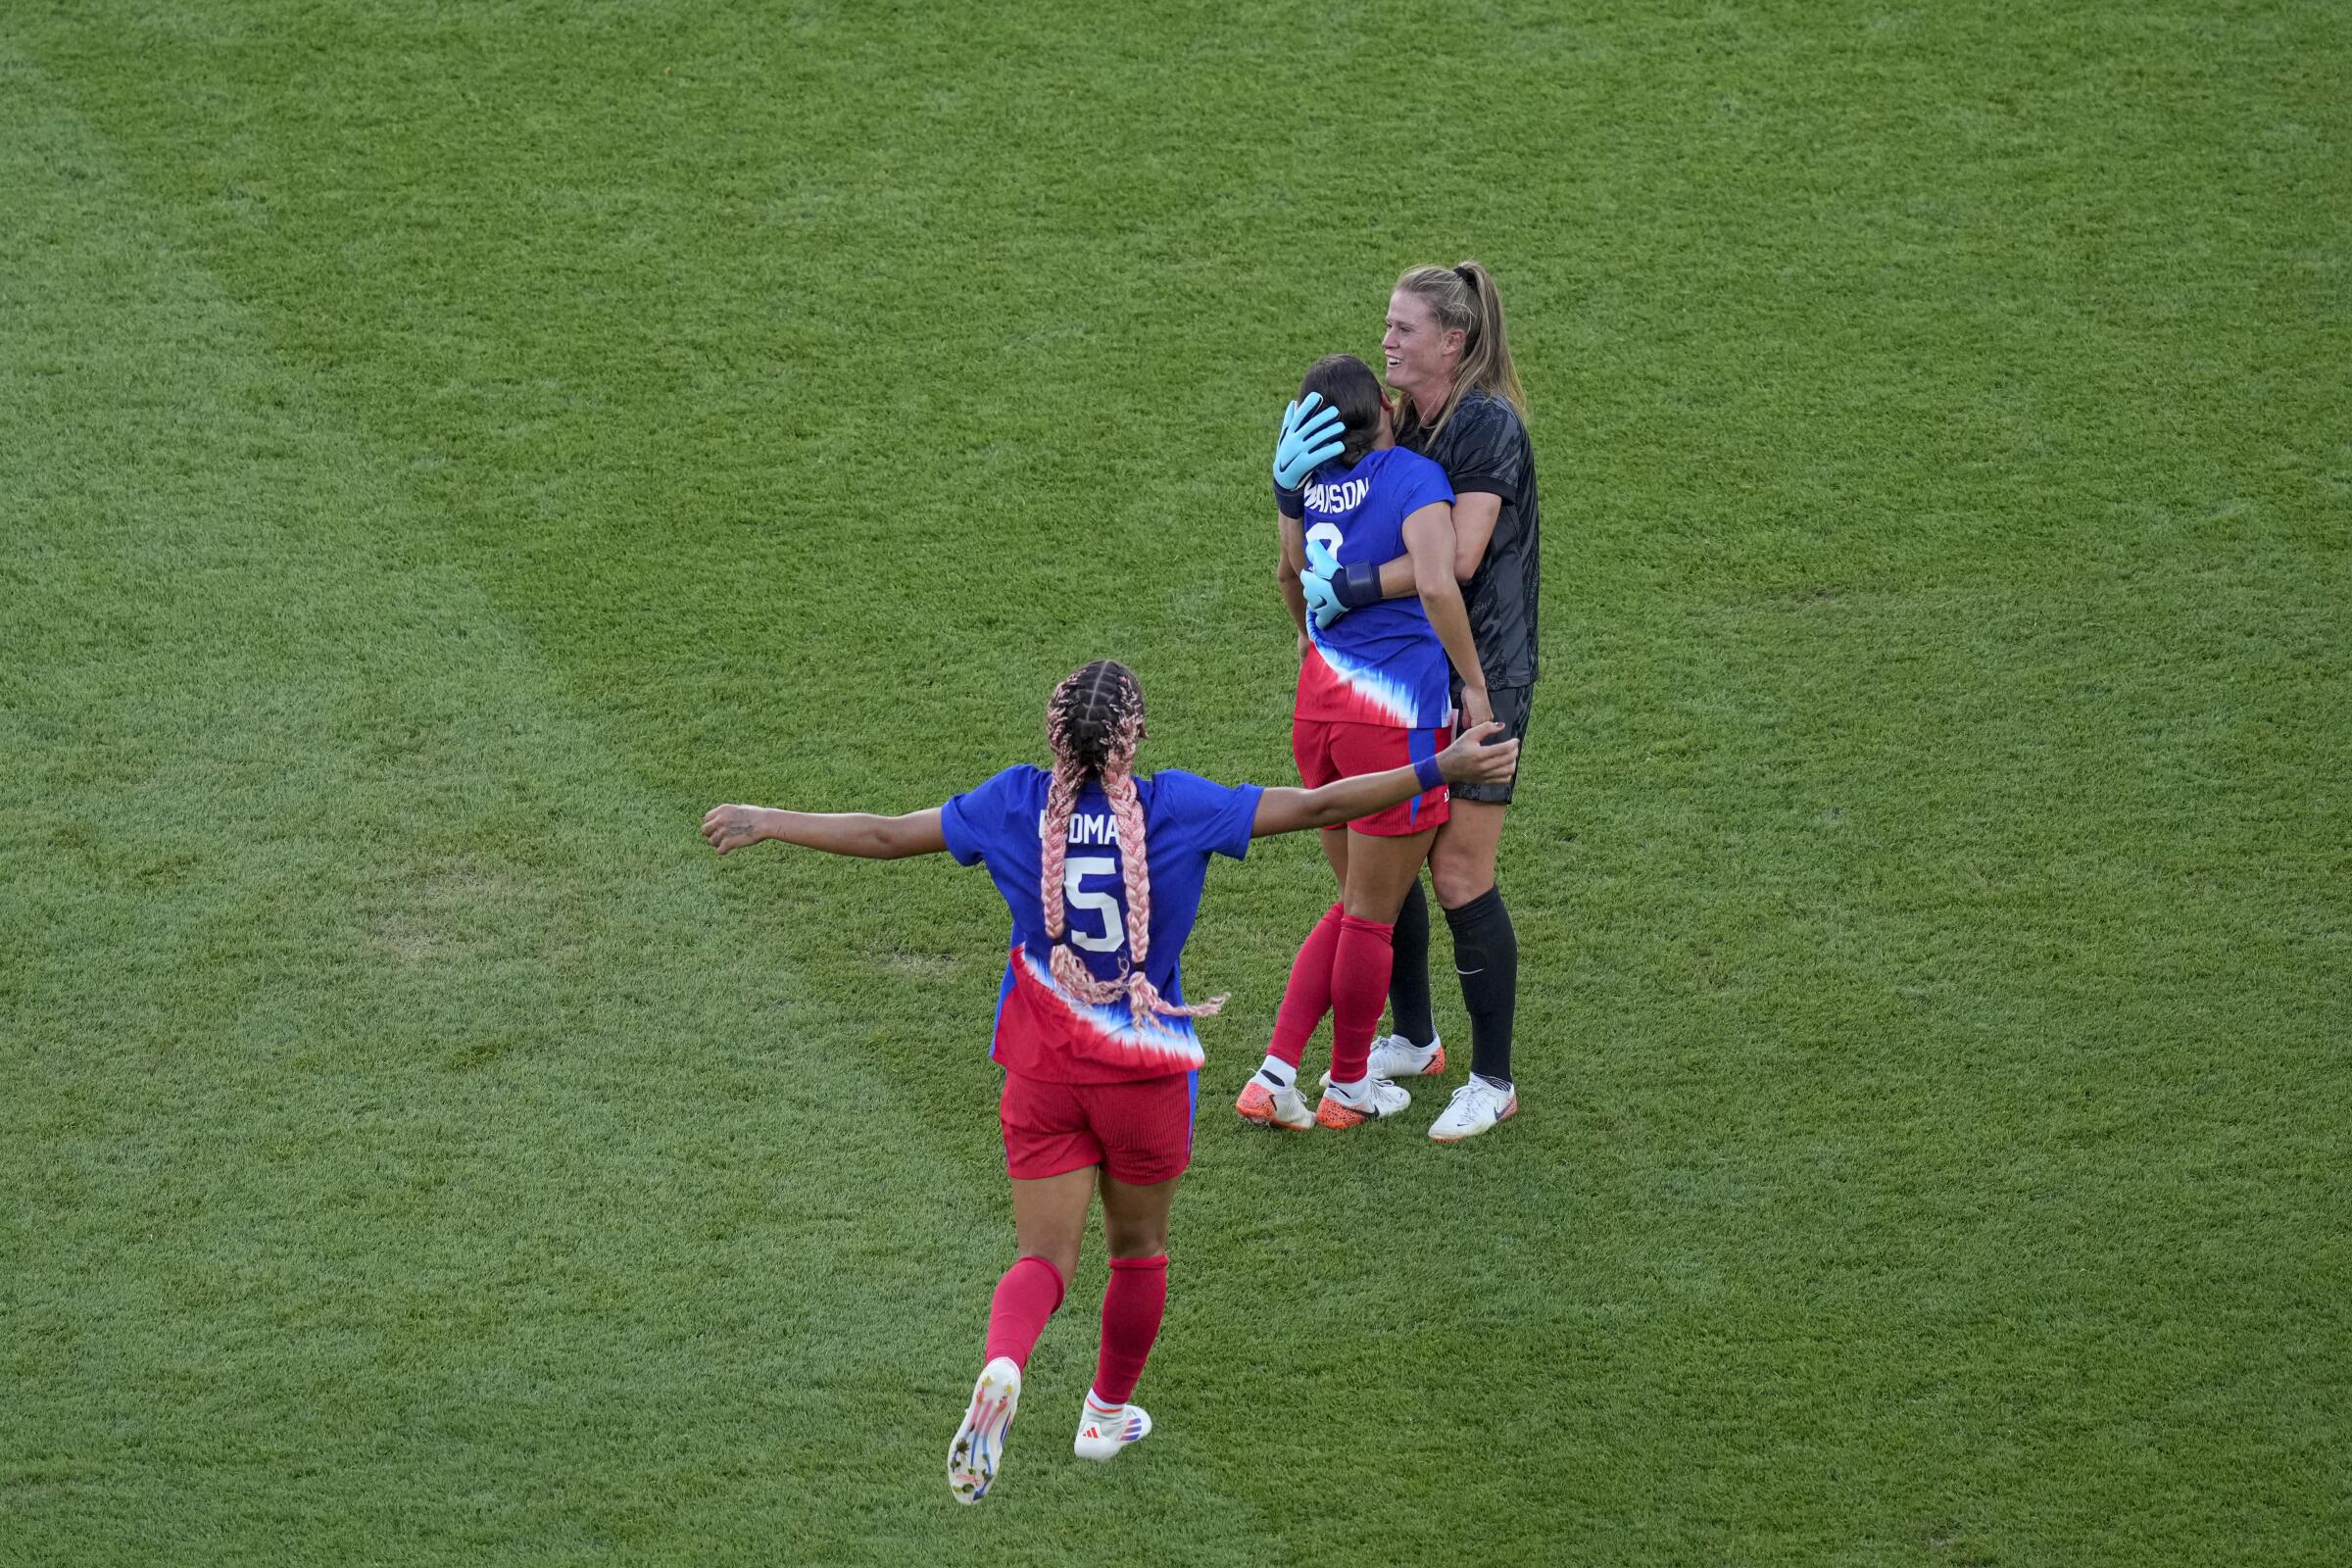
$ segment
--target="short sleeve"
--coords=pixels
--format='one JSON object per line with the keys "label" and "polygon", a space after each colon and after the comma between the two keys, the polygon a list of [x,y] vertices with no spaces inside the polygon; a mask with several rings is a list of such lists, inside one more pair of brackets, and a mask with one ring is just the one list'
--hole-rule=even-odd
{"label": "short sleeve", "polygon": [[952,797],[941,809],[942,832],[951,856],[960,865],[968,866],[980,862],[987,851],[1007,842],[1013,817],[1020,813],[1028,792],[1022,787],[1037,769],[1029,765],[1017,765],[1002,771],[974,789]]}
{"label": "short sleeve", "polygon": [[1453,440],[1447,443],[1445,467],[1455,495],[1472,492],[1494,493],[1506,503],[1519,501],[1526,482],[1527,449],[1523,428],[1508,404],[1490,395],[1456,409]]}
{"label": "short sleeve", "polygon": [[1220,854],[1237,860],[1246,857],[1262,789],[1257,785],[1223,786],[1193,773],[1165,768],[1153,775],[1155,814],[1179,832],[1184,842],[1205,853]]}
{"label": "short sleeve", "polygon": [[1418,511],[1433,504],[1451,503],[1455,498],[1454,488],[1448,483],[1446,470],[1437,464],[1413,454],[1404,454],[1412,459],[1399,491],[1401,503],[1399,516],[1408,517]]}

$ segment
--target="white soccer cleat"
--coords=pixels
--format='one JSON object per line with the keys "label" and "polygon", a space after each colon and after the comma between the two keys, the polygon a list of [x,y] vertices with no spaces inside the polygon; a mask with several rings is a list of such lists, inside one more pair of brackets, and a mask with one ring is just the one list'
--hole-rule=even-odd
{"label": "white soccer cleat", "polygon": [[[1375,1040],[1370,1050],[1368,1071],[1373,1077],[1394,1080],[1424,1076],[1442,1076],[1446,1070],[1446,1060],[1442,1041],[1435,1038],[1427,1048],[1415,1047],[1401,1035],[1391,1034]],[[1320,1084],[1328,1090],[1331,1080],[1328,1070],[1321,1075]]]}
{"label": "white soccer cleat", "polygon": [[1021,1370],[1010,1358],[1000,1356],[986,1364],[976,1384],[971,1400],[952,1445],[948,1462],[948,1481],[956,1501],[969,1505],[984,1496],[994,1481],[1006,1433],[1016,1411],[1021,1386]]}
{"label": "white soccer cleat", "polygon": [[1452,1143],[1483,1134],[1519,1110],[1515,1088],[1497,1088],[1474,1073],[1467,1082],[1455,1090],[1448,1103],[1430,1129],[1429,1135],[1434,1141]]}
{"label": "white soccer cleat", "polygon": [[1415,1047],[1401,1035],[1392,1034],[1375,1042],[1370,1053],[1369,1069],[1374,1076],[1393,1080],[1421,1076],[1437,1076],[1445,1073],[1446,1061],[1442,1040],[1434,1038],[1427,1048]]}
{"label": "white soccer cleat", "polygon": [[1074,1443],[1074,1452],[1079,1457],[1105,1463],[1127,1446],[1150,1435],[1153,1424],[1148,1412],[1132,1402],[1107,1408],[1090,1391],[1082,1410],[1081,1420]]}
{"label": "white soccer cleat", "polygon": [[1375,1076],[1369,1078],[1360,1097],[1346,1095],[1336,1088],[1327,1088],[1318,1105],[1316,1119],[1317,1125],[1330,1129],[1342,1129],[1396,1114],[1409,1106],[1411,1098],[1408,1092],[1386,1080]]}
{"label": "white soccer cleat", "polygon": [[1315,1124],[1315,1115],[1296,1086],[1278,1087],[1269,1084],[1262,1075],[1253,1075],[1237,1100],[1236,1112],[1246,1121],[1261,1126],[1291,1130],[1306,1130]]}

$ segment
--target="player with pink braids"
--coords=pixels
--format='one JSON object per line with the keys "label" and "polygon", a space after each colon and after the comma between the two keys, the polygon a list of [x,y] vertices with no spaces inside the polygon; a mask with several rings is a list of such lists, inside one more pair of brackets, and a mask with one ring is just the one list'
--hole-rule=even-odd
{"label": "player with pink braids", "polygon": [[[1135,707],[1120,710],[1099,742],[1101,759],[1095,773],[1109,807],[1121,854],[1121,879],[1132,964],[1120,981],[1098,980],[1064,937],[1067,927],[1067,828],[1089,774],[1077,759],[1095,752],[1098,742],[1080,732],[1080,700],[1049,705],[1049,743],[1054,757],[1041,835],[1044,850],[1040,891],[1052,952],[1051,972],[1063,989],[1089,1003],[1104,1004],[1127,996],[1136,1025],[1149,1027],[1156,1016],[1199,1017],[1217,1013],[1225,998],[1192,1005],[1166,1003],[1148,976],[1151,902],[1145,818],[1133,770],[1134,754],[1144,734],[1140,693],[1130,679],[1125,691],[1135,693]],[[1099,671],[1096,679],[1121,691],[1109,671],[1125,667],[1107,662],[1088,668]]]}
{"label": "player with pink braids", "polygon": [[721,855],[766,839],[876,859],[948,852],[960,864],[984,863],[1012,915],[1011,949],[998,1009],[991,1056],[1005,1070],[999,1109],[1011,1183],[1016,1257],[994,1288],[982,1371],[949,1452],[948,1480],[958,1501],[975,1502],[992,1485],[1031,1351],[1073,1277],[1091,1204],[1099,1190],[1110,1261],[1096,1376],[1082,1407],[1074,1451],[1103,1461],[1152,1431],[1152,1418],[1130,1400],[1160,1327],[1167,1289],[1167,1235],[1177,1178],[1188,1165],[1201,1054],[1193,1019],[1215,1011],[1223,999],[1187,1004],[1178,960],[1198,911],[1210,856],[1243,857],[1251,838],[1341,823],[1448,782],[1508,776],[1517,746],[1488,746],[1489,725],[1421,762],[1308,789],[1226,787],[1173,768],[1139,778],[1133,764],[1145,733],[1142,688],[1126,665],[1102,660],[1074,672],[1054,689],[1046,715],[1053,766],[1015,765],[940,807],[893,817],[720,805],[706,814],[702,833]]}

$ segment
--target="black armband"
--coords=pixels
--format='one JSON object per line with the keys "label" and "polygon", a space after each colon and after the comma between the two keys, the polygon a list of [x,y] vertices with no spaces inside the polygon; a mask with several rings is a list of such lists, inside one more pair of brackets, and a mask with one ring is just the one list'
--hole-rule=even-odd
{"label": "black armband", "polygon": [[1274,486],[1274,496],[1278,512],[1282,516],[1296,520],[1303,520],[1305,510],[1303,488],[1287,488],[1276,482]]}
{"label": "black armband", "polygon": [[1381,565],[1375,563],[1361,562],[1346,564],[1334,586],[1339,602],[1348,609],[1360,609],[1382,602],[1385,597],[1381,583]]}

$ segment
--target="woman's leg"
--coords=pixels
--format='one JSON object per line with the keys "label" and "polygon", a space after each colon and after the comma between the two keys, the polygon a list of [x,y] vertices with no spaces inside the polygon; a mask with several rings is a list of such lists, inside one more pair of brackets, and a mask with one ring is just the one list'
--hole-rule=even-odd
{"label": "woman's leg", "polygon": [[1101,1353],[1091,1396],[1106,1411],[1128,1401],[1144,1369],[1161,1324],[1167,1288],[1169,1215],[1180,1177],[1149,1185],[1130,1185],[1105,1175],[1102,1180],[1105,1241],[1110,1254],[1109,1277],[1102,1308]]}
{"label": "woman's leg", "polygon": [[1433,1013],[1429,962],[1430,929],[1428,902],[1417,876],[1400,906],[1393,939],[1394,958],[1389,1000],[1393,1032],[1415,1049],[1425,1051],[1437,1042],[1438,1034]]}
{"label": "woman's leg", "polygon": [[[1343,909],[1336,901],[1307,936],[1294,961],[1261,1073],[1269,1090],[1286,1091],[1295,1088],[1296,1073],[1305,1046],[1331,1004],[1330,979]],[[1294,726],[1294,750],[1302,781],[1312,789],[1341,775],[1328,755],[1331,726],[1298,719]],[[1348,878],[1348,829],[1337,827],[1319,830],[1323,850],[1344,891]],[[1270,1120],[1264,1095],[1245,1089],[1243,1101],[1236,1105],[1246,1119],[1262,1123]]]}
{"label": "woman's leg", "polygon": [[1179,1180],[1190,1159],[1198,1075],[1103,1086],[1089,1092],[1105,1153],[1101,1185],[1110,1271],[1102,1309],[1102,1339],[1096,1375],[1083,1405],[1073,1449],[1079,1456],[1104,1462],[1152,1431],[1152,1417],[1130,1402],[1159,1332],[1167,1297],[1169,1217]]}
{"label": "woman's leg", "polygon": [[[1412,1050],[1391,1055],[1421,1054],[1421,1058],[1398,1076],[1443,1070],[1443,1055],[1434,1050],[1438,1034],[1432,1013],[1429,975],[1429,906],[1417,874],[1407,883],[1392,926],[1392,964],[1388,998],[1394,1033]],[[1450,728],[1428,731],[1426,745],[1415,745],[1413,736],[1406,739],[1409,756],[1434,755],[1452,739]]]}
{"label": "woman's leg", "polygon": [[1453,909],[1495,888],[1498,847],[1507,806],[1470,801],[1456,801],[1451,804],[1449,820],[1440,829],[1429,858],[1440,906]]}
{"label": "woman's leg", "polygon": [[1452,935],[1456,968],[1472,1031],[1472,1072],[1501,1087],[1512,1083],[1512,1034],[1515,1011],[1517,946],[1514,929],[1495,881],[1496,857],[1507,807],[1497,804],[1456,800],[1431,853],[1432,879]]}
{"label": "woman's leg", "polygon": [[1342,826],[1319,829],[1318,833],[1323,850],[1341,887],[1345,888],[1348,876],[1348,828]]}
{"label": "woman's leg", "polygon": [[[1046,1177],[1012,1180],[1017,1257],[999,1281],[992,1299],[985,1363],[949,1452],[948,1479],[953,1494],[963,1503],[977,1502],[993,1486],[1005,1436],[1018,1405],[1025,1365],[1048,1320],[1059,1306],[1076,1264],[1098,1171],[1091,1164]],[[1035,1127],[1016,1123],[1011,1105],[1004,1114],[1009,1155],[1017,1137],[1035,1138]],[[1023,1091],[1008,1075],[1008,1097]],[[1040,1108],[1034,1098],[1022,1107],[1033,1113]],[[1048,1095],[1062,1086],[1044,1086]]]}
{"label": "woman's leg", "polygon": [[1040,1179],[1011,1181],[1016,1246],[1020,1260],[1039,1260],[1049,1265],[1065,1284],[1073,1275],[1079,1258],[1088,1212],[1097,1186],[1098,1167],[1090,1166]]}
{"label": "woman's leg", "polygon": [[1078,1086],[1033,1079],[1007,1071],[1000,1095],[1000,1118],[1011,1185],[1017,1257],[999,1284],[997,1308],[992,1314],[988,1355],[992,1359],[1002,1354],[1022,1365],[1074,1272],[1099,1168],[1105,1156]]}
{"label": "woman's leg", "polygon": [[1296,955],[1269,1044],[1265,1070],[1271,1076],[1282,1070],[1294,1078],[1306,1044],[1332,1005],[1332,977],[1345,910],[1342,903],[1335,902],[1312,929]]}
{"label": "woman's leg", "polygon": [[1332,971],[1333,1049],[1331,1073],[1334,1086],[1355,1086],[1366,1080],[1369,1049],[1389,990],[1393,928],[1399,906],[1430,852],[1435,831],[1393,836],[1369,834],[1350,829],[1348,854],[1348,875],[1343,902],[1343,917]]}
{"label": "woman's leg", "polygon": [[1144,1186],[1121,1182],[1105,1174],[1100,1183],[1103,1201],[1105,1244],[1112,1260],[1156,1258],[1165,1255],[1173,1201],[1180,1178],[1173,1178]]}
{"label": "woman's leg", "polygon": [[[1335,903],[1313,929],[1296,956],[1268,1051],[1269,1065],[1287,1065],[1295,1074],[1306,1044],[1332,1004],[1330,984],[1343,910],[1341,903]],[[1349,829],[1342,827],[1319,830],[1324,850],[1345,893],[1348,880]]]}

